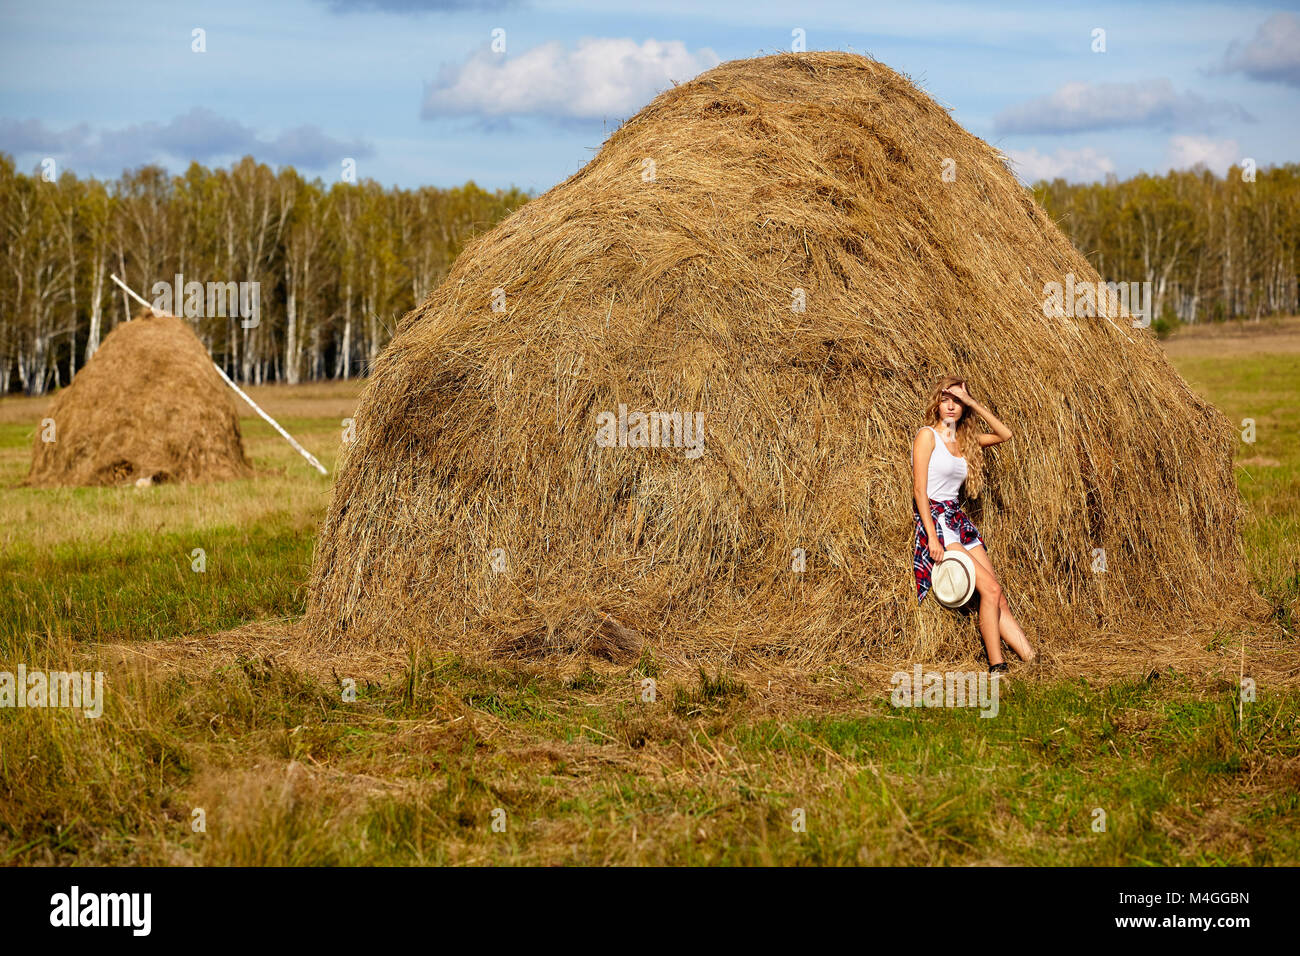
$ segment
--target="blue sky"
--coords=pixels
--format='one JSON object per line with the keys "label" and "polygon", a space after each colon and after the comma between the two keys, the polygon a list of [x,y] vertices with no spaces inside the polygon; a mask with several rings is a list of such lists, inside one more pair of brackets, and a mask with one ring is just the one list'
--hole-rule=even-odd
{"label": "blue sky", "polygon": [[[972,132],[1010,154],[1024,179],[1061,175],[1075,182],[1204,164],[1219,172],[1248,156],[1260,166],[1300,160],[1300,3],[907,3],[778,3],[665,0],[649,3],[435,0],[141,0],[129,4],[94,0],[4,1],[0,14],[0,147],[29,172],[46,156],[82,175],[116,176],[125,168],[153,161],[179,172],[192,160],[223,166],[247,153],[274,166],[287,162],[328,182],[339,178],[344,158],[355,159],[358,176],[398,186],[478,184],[544,191],[582,166],[613,128],[668,86],[723,61],[791,48],[793,30],[802,30],[807,48],[864,52],[909,75]],[[194,29],[202,29],[206,52],[194,52]],[[1105,52],[1093,52],[1097,28],[1105,31]]]}

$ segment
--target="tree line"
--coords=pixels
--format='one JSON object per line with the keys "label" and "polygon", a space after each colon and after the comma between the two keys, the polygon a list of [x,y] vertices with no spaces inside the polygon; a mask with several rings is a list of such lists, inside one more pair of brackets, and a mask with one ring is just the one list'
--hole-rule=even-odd
{"label": "tree line", "polygon": [[1222,178],[1202,169],[1170,172],[1162,176],[1140,175],[1122,182],[1112,175],[1103,183],[1069,184],[1061,180],[1034,186],[1035,197],[1107,282],[1151,282],[1152,317],[1166,324],[1237,318],[1256,319],[1269,314],[1296,314],[1300,309],[1300,274],[1297,269],[1300,246],[1300,164],[1288,164],[1263,170],[1234,167]]}
{"label": "tree line", "polygon": [[276,172],[248,156],[228,169],[208,169],[195,162],[179,177],[151,165],[128,171],[115,180],[80,179],[68,171],[48,182],[39,169],[30,176],[17,171],[11,157],[0,153],[0,236],[6,267],[0,273],[0,396],[14,390],[36,395],[68,383],[117,323],[129,320],[141,308],[108,279],[112,272],[152,303],[155,283],[172,284],[179,273],[185,283],[257,283],[260,300],[256,324],[226,309],[191,320],[202,343],[233,379],[248,383],[311,381],[364,374],[386,343],[400,316],[415,306],[444,277],[458,253],[473,236],[498,222],[530,197],[517,189],[485,191],[471,182],[456,188],[385,189],[371,180],[326,186],[319,180],[308,181],[289,166]]}
{"label": "tree line", "polygon": [[[278,173],[248,156],[228,169],[209,169],[195,163],[177,177],[154,165],[127,171],[114,181],[21,174],[10,157],[0,153],[0,236],[7,268],[0,270],[0,395],[19,390],[33,395],[66,384],[113,327],[138,309],[107,277],[113,271],[149,300],[158,282],[259,283],[259,321],[249,324],[233,314],[204,314],[193,321],[202,343],[233,379],[248,383],[312,381],[365,374],[404,313],[414,307],[443,277],[469,238],[498,222],[530,197],[517,189],[485,191],[471,182],[456,188],[385,189],[373,181],[325,185],[284,167]],[[1297,252],[1300,247],[1300,164],[1257,171],[1234,168],[1223,179],[1201,169],[1087,184],[1042,181],[1032,188],[1038,200],[1107,281],[1151,281],[1154,316],[1165,322],[1214,320],[1300,312]]]}

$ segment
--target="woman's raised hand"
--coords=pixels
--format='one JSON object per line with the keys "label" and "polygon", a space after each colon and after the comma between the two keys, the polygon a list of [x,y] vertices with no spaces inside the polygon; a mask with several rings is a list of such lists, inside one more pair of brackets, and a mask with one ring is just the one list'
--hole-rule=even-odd
{"label": "woman's raised hand", "polygon": [[965,382],[951,385],[946,391],[964,405],[969,405],[972,400],[965,388]]}

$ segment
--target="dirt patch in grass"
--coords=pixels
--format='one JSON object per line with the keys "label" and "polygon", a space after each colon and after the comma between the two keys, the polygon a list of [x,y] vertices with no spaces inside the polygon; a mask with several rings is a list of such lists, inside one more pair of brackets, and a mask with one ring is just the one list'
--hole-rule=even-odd
{"label": "dirt patch in grass", "polygon": [[1275,355],[1300,352],[1300,317],[1265,318],[1257,322],[1238,321],[1217,323],[1210,322],[1191,326],[1185,326],[1161,343],[1173,361],[1206,357],[1232,359],[1261,354]]}

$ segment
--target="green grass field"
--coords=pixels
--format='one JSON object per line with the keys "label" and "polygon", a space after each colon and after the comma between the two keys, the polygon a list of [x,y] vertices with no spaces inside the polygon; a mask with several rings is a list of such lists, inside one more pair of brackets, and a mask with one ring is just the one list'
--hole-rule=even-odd
{"label": "green grass field", "polygon": [[[47,490],[20,489],[41,401],[6,398],[0,408],[0,668],[101,669],[107,672],[105,714],[96,720],[66,709],[0,709],[0,861],[13,864],[913,864],[1151,865],[1293,864],[1300,860],[1300,696],[1294,686],[1260,686],[1257,701],[1240,707],[1237,684],[1173,670],[1111,683],[1062,675],[1014,684],[991,721],[972,709],[899,709],[881,692],[830,674],[805,696],[718,672],[669,678],[654,660],[563,675],[524,665],[424,655],[357,679],[353,700],[345,675],[258,653],[168,656],[169,645],[256,622],[289,622],[301,615],[313,541],[330,489],[257,418],[242,422],[257,479],[207,487]],[[1240,450],[1239,487],[1251,513],[1244,532],[1255,584],[1272,608],[1280,641],[1294,649],[1300,581],[1300,453],[1292,425],[1300,416],[1300,327],[1292,321],[1253,335],[1176,337],[1167,347],[1181,374],[1236,422],[1254,419],[1257,439]],[[357,385],[257,389],[257,398],[329,466]],[[661,680],[654,704],[639,699],[645,677]],[[203,549],[206,571],[192,570],[194,549]]]}

